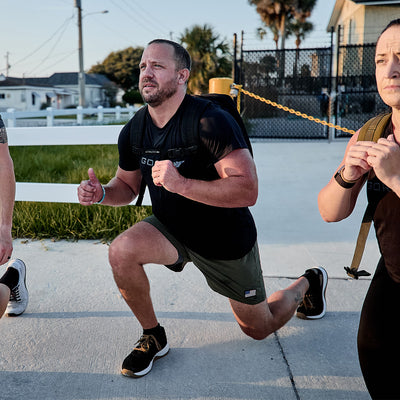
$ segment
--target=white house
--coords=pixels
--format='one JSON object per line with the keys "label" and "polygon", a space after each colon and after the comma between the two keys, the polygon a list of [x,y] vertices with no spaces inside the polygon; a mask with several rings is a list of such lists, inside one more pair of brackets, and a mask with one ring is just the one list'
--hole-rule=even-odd
{"label": "white house", "polygon": [[[106,76],[99,74],[85,74],[85,103],[87,107],[107,106],[109,101],[108,92],[108,88],[117,86],[109,80]],[[57,88],[60,88],[70,92],[72,95],[71,103],[70,104],[75,106],[79,104],[79,94],[78,73],[73,72],[71,73],[56,73],[48,78],[48,83]]]}
{"label": "white house", "polygon": [[71,93],[65,90],[52,87],[50,85],[29,83],[26,79],[0,76],[0,111],[4,111],[9,108],[14,108],[20,111],[32,111],[41,110],[42,104],[56,108],[63,108],[64,104],[68,104]]}
{"label": "white house", "polygon": [[[18,78],[6,77],[0,74],[0,111],[4,111],[9,108],[13,108],[19,111],[34,111],[39,110],[44,107],[52,107],[57,109],[61,109],[71,106],[77,106],[79,102],[78,73],[56,73],[47,78]],[[104,76],[97,74],[85,74],[85,95],[87,107],[95,107],[99,105],[107,106],[110,100],[108,87],[116,86]]]}

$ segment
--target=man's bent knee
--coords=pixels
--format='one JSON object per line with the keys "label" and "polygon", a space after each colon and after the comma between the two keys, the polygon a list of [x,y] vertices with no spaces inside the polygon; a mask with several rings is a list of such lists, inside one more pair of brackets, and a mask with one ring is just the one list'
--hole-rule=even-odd
{"label": "man's bent knee", "polygon": [[263,340],[275,331],[275,327],[274,322],[266,301],[253,305],[246,304],[230,299],[230,302],[235,318],[243,332],[248,336],[256,340]]}
{"label": "man's bent knee", "polygon": [[111,244],[109,250],[109,260],[113,270],[128,267],[126,266],[143,265],[149,263],[168,265],[173,264],[178,258],[178,253],[176,249],[157,229],[143,220],[118,236]]}
{"label": "man's bent knee", "polygon": [[139,260],[140,256],[135,249],[135,244],[123,233],[113,241],[109,247],[108,258],[115,278],[122,278],[122,279],[128,275],[131,275],[135,266],[143,264]]}
{"label": "man's bent knee", "polygon": [[248,336],[255,340],[262,340],[266,338],[275,331],[268,329],[259,329],[246,326],[244,326],[239,323],[239,325],[242,331]]}
{"label": "man's bent knee", "polygon": [[110,245],[108,254],[109,256],[109,261],[112,267],[112,268],[117,267],[122,263],[126,256],[125,253],[126,253],[126,249],[124,244],[123,241],[119,235]]}

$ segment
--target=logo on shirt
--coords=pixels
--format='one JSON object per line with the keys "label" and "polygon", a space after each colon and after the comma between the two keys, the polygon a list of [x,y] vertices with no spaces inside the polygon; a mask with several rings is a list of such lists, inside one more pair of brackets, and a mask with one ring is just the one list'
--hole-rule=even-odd
{"label": "logo on shirt", "polygon": [[177,161],[173,162],[173,165],[177,168],[178,168],[184,163],[184,159],[183,161]]}
{"label": "logo on shirt", "polygon": [[[154,166],[155,162],[156,161],[151,158],[143,157],[141,159],[141,164],[152,167]],[[177,161],[173,162],[173,165],[177,168],[179,168],[184,162],[184,160],[180,161]]]}

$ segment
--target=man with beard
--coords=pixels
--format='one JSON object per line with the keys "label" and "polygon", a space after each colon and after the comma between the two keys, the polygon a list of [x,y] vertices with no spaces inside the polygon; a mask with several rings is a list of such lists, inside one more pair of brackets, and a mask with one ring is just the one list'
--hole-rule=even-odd
{"label": "man with beard", "polygon": [[[203,273],[210,288],[228,298],[235,317],[243,332],[254,339],[261,340],[284,325],[298,308],[298,315],[307,318],[318,319],[326,313],[325,294],[327,275],[323,268],[310,269],[289,287],[266,297],[256,238],[257,234],[254,222],[248,207],[255,204],[258,194],[258,183],[255,165],[238,124],[230,114],[217,107],[207,107],[199,121],[193,121],[199,128],[198,146],[194,153],[183,152],[176,160],[169,157],[171,149],[182,149],[185,145],[183,138],[186,133],[182,128],[184,118],[194,113],[191,105],[197,100],[186,94],[191,65],[190,56],[182,46],[170,41],[158,39],[149,43],[143,53],[140,65],[139,89],[147,105],[140,153],[133,152],[130,137],[131,125],[135,123],[135,116],[121,131],[118,144],[120,159],[116,176],[105,186],[101,185],[92,169],[88,170],[89,180],[83,181],[78,189],[79,202],[84,205],[99,203],[115,206],[129,204],[137,195],[143,178],[150,192],[154,214],[120,234],[109,247],[109,259],[116,283],[122,295],[143,328],[143,334],[136,346],[123,362],[122,374],[132,377],[142,377],[150,371],[154,360],[167,354],[169,347],[164,329],[157,320],[150,295],[150,286],[143,265],[150,263],[161,264],[176,272],[182,271],[185,264],[190,261]],[[306,295],[308,308],[302,302]]]}

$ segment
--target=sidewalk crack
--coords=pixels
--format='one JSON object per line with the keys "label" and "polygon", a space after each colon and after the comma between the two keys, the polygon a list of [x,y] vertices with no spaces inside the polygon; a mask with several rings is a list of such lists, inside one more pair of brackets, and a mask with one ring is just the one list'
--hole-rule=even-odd
{"label": "sidewalk crack", "polygon": [[275,340],[278,346],[283,359],[286,365],[289,377],[291,382],[292,388],[297,400],[301,400],[301,399],[297,390],[293,375],[289,364],[287,359],[283,348],[278,335],[275,331],[274,334]]}

